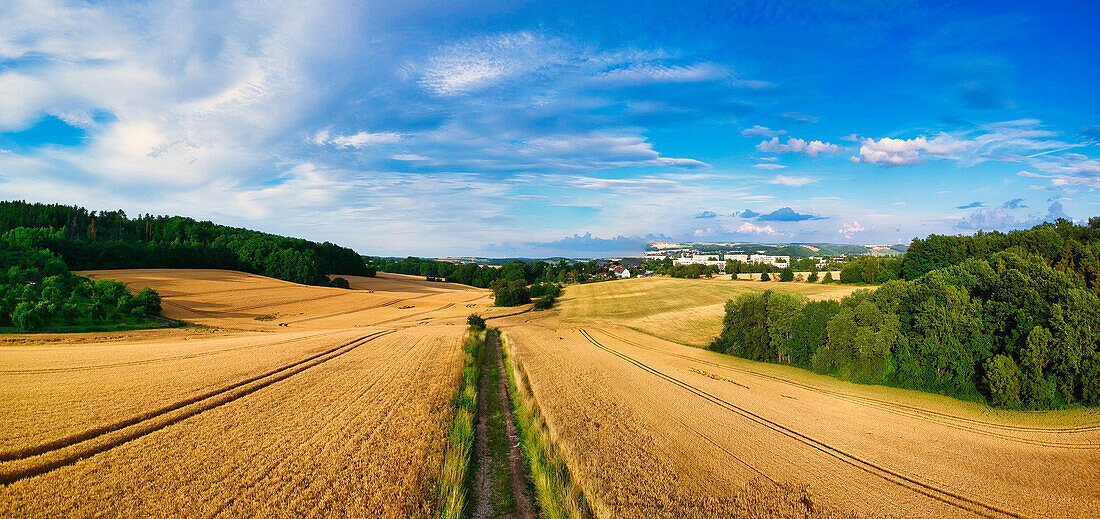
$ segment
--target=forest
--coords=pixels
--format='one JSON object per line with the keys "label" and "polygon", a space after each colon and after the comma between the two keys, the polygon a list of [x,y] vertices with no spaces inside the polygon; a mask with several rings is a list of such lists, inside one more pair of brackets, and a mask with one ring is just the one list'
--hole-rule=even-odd
{"label": "forest", "polygon": [[71,273],[64,261],[44,247],[59,238],[60,232],[43,229],[16,228],[0,234],[0,265],[5,266],[0,272],[0,329],[14,328],[18,331],[34,331],[46,329],[62,331],[78,331],[98,329],[113,325],[129,327],[155,325],[148,317],[159,315],[161,308],[160,298],[156,291],[147,287],[132,295],[124,284],[116,280],[104,279],[93,281]]}
{"label": "forest", "polygon": [[0,233],[23,227],[54,230],[41,246],[60,257],[73,270],[133,268],[213,268],[245,271],[303,284],[330,285],[328,274],[371,276],[373,272],[353,250],[326,242],[320,243],[220,225],[184,217],[143,215],[131,219],[122,211],[89,211],[82,207],[14,201],[0,202]]}
{"label": "forest", "polygon": [[1062,220],[1011,233],[982,233],[969,237],[932,236],[915,241],[899,265],[905,278],[887,281],[875,290],[860,290],[840,301],[807,302],[792,295],[770,291],[744,295],[727,303],[723,331],[710,349],[750,359],[795,365],[862,383],[886,384],[988,401],[991,405],[1032,409],[1058,408],[1076,405],[1100,406],[1100,305],[1096,274],[1100,235],[1100,218],[1093,218],[1084,226]]}
{"label": "forest", "polygon": [[577,283],[589,281],[593,276],[607,270],[596,261],[570,263],[564,260],[554,263],[543,261],[527,262],[516,260],[499,267],[470,264],[458,264],[442,261],[410,257],[398,260],[366,257],[368,267],[384,272],[423,276],[429,279],[442,280],[488,289],[497,280],[520,281],[527,285],[543,282],[548,283]]}

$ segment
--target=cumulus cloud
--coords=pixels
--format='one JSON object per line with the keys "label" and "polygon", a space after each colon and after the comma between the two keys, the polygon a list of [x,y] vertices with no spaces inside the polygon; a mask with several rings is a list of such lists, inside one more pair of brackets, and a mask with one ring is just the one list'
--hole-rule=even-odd
{"label": "cumulus cloud", "polygon": [[773,130],[767,127],[755,125],[750,128],[746,128],[739,133],[743,136],[753,136],[766,138],[770,138],[786,134],[787,132],[783,130]]}
{"label": "cumulus cloud", "polygon": [[755,234],[760,234],[776,236],[783,234],[777,231],[770,225],[759,226],[749,222],[745,222],[738,227],[737,232]]}
{"label": "cumulus cloud", "polygon": [[886,166],[907,166],[923,163],[930,159],[955,160],[960,166],[969,166],[986,161],[1019,161],[1078,146],[1054,139],[1059,134],[1043,127],[1037,119],[1020,119],[979,125],[967,131],[952,133],[940,133],[932,137],[923,136],[910,139],[897,139],[886,137],[880,139],[866,138],[862,140],[859,155],[851,158],[852,162],[875,164]]}
{"label": "cumulus cloud", "polygon": [[802,176],[791,176],[777,175],[771,182],[772,184],[785,185],[785,186],[798,187],[804,186],[811,183],[817,182],[817,178]]}
{"label": "cumulus cloud", "polygon": [[750,209],[747,209],[739,213],[735,213],[734,216],[739,216],[746,219],[753,218],[760,216],[760,213],[754,211]]}
{"label": "cumulus cloud", "polygon": [[1002,207],[1006,209],[1013,209],[1026,208],[1028,207],[1025,202],[1024,198],[1015,198],[1005,202]]}
{"label": "cumulus cloud", "polygon": [[1061,203],[1056,201],[1049,206],[1045,217],[1034,215],[1024,218],[1017,218],[1008,212],[1011,201],[1004,205],[989,209],[980,209],[961,219],[954,227],[961,230],[1007,230],[1031,227],[1045,221],[1053,221],[1059,218],[1071,219],[1064,211]]}
{"label": "cumulus cloud", "polygon": [[853,221],[852,223],[844,223],[838,230],[838,234],[847,239],[851,239],[855,235],[866,231],[866,228],[857,221]]}
{"label": "cumulus cloud", "polygon": [[961,151],[965,148],[963,144],[946,135],[941,135],[929,140],[923,137],[911,139],[896,139],[885,137],[877,141],[869,138],[863,139],[858,156],[851,157],[853,162],[860,163],[879,164],[885,166],[904,166],[918,164],[924,162],[925,158],[922,152],[935,156],[946,156],[952,153]]}
{"label": "cumulus cloud", "polygon": [[784,144],[779,141],[778,137],[773,137],[772,139],[762,142],[756,146],[757,150],[767,153],[775,153],[779,154],[788,153],[800,153],[815,158],[822,153],[839,153],[841,149],[838,145],[833,144],[816,140],[808,142],[801,139],[791,138]]}
{"label": "cumulus cloud", "polygon": [[984,207],[984,204],[980,202],[976,201],[965,205],[957,206],[957,209],[964,209]]}
{"label": "cumulus cloud", "polygon": [[816,216],[809,214],[802,214],[795,211],[789,207],[782,207],[770,213],[759,215],[756,220],[765,221],[777,221],[792,222],[816,219],[822,219],[823,217]]}

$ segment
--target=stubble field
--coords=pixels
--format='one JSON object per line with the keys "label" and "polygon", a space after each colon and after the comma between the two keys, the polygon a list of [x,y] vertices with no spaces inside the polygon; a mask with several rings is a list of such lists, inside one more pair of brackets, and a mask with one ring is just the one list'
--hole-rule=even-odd
{"label": "stubble field", "polygon": [[474,311],[494,315],[488,291],[385,274],[377,278],[350,278],[353,290],[301,286],[255,275],[215,270],[136,270],[83,273],[91,277],[110,277],[161,291],[166,315],[204,326],[139,333],[11,336],[0,341],[0,476],[0,515],[7,517],[113,515],[264,516],[429,516],[434,508],[432,492],[445,448],[453,394],[461,378],[465,316]]}

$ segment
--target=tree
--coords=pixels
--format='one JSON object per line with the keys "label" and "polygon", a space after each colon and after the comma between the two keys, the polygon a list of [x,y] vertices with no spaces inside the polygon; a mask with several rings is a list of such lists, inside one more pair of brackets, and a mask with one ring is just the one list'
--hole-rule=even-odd
{"label": "tree", "polygon": [[792,267],[787,267],[781,270],[780,275],[779,281],[784,282],[789,282],[794,280],[794,275]]}
{"label": "tree", "polygon": [[45,302],[24,302],[18,304],[14,310],[12,318],[15,325],[23,330],[32,331],[39,330],[46,326],[53,317],[49,304]]}
{"label": "tree", "polygon": [[1021,379],[1020,371],[1017,365],[1011,358],[1004,355],[997,355],[985,361],[984,365],[985,377],[985,383],[990,403],[996,406],[1009,406],[1019,402]]}
{"label": "tree", "polygon": [[523,281],[501,279],[493,282],[490,286],[494,293],[495,303],[496,306],[516,306],[529,303],[530,299],[527,288]]}
{"label": "tree", "polygon": [[467,319],[467,324],[472,327],[479,330],[483,330],[486,326],[486,322],[484,318],[478,314],[470,314]]}
{"label": "tree", "polygon": [[831,271],[827,271],[822,281],[823,284],[829,284],[834,283],[834,279]]}
{"label": "tree", "polygon": [[337,277],[332,279],[331,283],[334,287],[346,289],[350,289],[350,285],[347,279],[342,277]]}
{"label": "tree", "polygon": [[818,282],[819,278],[818,272],[816,270],[812,270],[807,278],[807,282],[811,283],[815,283]]}
{"label": "tree", "polygon": [[761,276],[761,281],[770,281],[771,278],[767,272],[763,272]]}

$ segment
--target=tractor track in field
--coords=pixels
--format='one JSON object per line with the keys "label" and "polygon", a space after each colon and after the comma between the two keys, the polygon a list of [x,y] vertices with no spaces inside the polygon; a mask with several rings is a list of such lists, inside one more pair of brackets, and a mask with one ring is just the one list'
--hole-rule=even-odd
{"label": "tractor track in field", "polygon": [[[104,369],[153,364],[163,362],[182,360],[211,356],[223,353],[261,347],[267,347],[288,344],[306,340],[312,340],[341,333],[340,331],[330,331],[317,333],[306,336],[273,342],[250,344],[190,354],[125,362],[56,368],[27,369],[23,370],[0,370],[0,375],[19,375],[65,373],[99,370]],[[0,454],[0,461],[4,461],[2,452]]]}
{"label": "tractor track in field", "polygon": [[[104,452],[188,418],[231,402],[310,368],[327,362],[395,330],[385,330],[366,335],[257,376],[251,377],[220,389],[202,394],[125,420],[31,447],[8,452],[0,453],[0,484],[10,484],[20,480],[43,474],[99,453]],[[35,463],[33,457],[56,454]],[[19,464],[19,462],[27,462],[22,465],[9,469],[3,465]],[[70,448],[73,452],[63,452]],[[171,416],[176,411],[182,411]]]}
{"label": "tractor track in field", "polygon": [[858,396],[805,384],[743,368],[739,368],[649,346],[622,337],[602,329],[598,329],[601,333],[620,341],[642,349],[654,351],[705,365],[775,381],[803,389],[811,392],[897,414],[985,436],[1045,447],[1075,449],[1100,449],[1100,444],[1090,443],[1071,443],[1034,440],[982,429],[982,427],[1017,432],[1030,433],[1075,434],[1100,430],[1100,425],[1052,428],[999,424],[952,415],[905,404],[890,402],[868,397]]}
{"label": "tractor track in field", "polygon": [[877,477],[962,510],[986,517],[1023,517],[1019,514],[999,507],[916,479],[866,460],[761,416],[684,381],[653,368],[625,354],[604,345],[594,338],[585,329],[579,329],[580,334],[595,346],[624,360],[649,373],[680,387],[685,390],[764,427],[795,440],[805,445]]}

